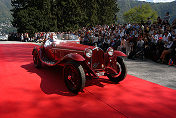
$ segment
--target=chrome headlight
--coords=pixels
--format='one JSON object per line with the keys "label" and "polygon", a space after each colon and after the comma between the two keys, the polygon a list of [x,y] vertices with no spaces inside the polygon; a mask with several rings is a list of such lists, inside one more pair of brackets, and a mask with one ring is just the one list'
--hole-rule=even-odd
{"label": "chrome headlight", "polygon": [[107,52],[109,56],[113,56],[114,52],[114,49],[110,47],[107,49]]}
{"label": "chrome headlight", "polygon": [[85,52],[86,57],[91,58],[92,56],[92,50],[90,49],[86,49]]}

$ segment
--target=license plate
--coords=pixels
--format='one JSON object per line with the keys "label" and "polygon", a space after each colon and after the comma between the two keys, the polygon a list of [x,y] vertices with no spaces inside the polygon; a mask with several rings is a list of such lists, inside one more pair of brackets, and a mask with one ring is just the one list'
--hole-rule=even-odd
{"label": "license plate", "polygon": [[98,75],[96,76],[104,76],[104,72],[95,73]]}

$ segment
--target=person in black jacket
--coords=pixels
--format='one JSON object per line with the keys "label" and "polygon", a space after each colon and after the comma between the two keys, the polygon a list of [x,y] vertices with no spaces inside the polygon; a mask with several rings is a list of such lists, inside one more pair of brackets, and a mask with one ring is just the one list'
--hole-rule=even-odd
{"label": "person in black jacket", "polygon": [[176,34],[176,17],[172,23],[172,27],[174,30]]}
{"label": "person in black jacket", "polygon": [[170,60],[171,58],[173,62],[176,66],[176,36],[173,40],[173,44],[171,48],[171,53],[170,56],[171,54]]}

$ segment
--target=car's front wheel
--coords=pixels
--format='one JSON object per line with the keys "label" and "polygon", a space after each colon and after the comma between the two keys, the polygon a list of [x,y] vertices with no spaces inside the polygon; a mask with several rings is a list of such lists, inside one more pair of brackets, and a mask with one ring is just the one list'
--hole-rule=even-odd
{"label": "car's front wheel", "polygon": [[68,89],[72,92],[76,94],[80,91],[85,87],[85,82],[86,82],[84,69],[83,68],[79,63],[73,62],[69,62],[68,64],[67,62],[64,68],[64,77],[65,83]]}
{"label": "car's front wheel", "polygon": [[112,81],[117,83],[125,79],[125,78],[127,74],[127,69],[125,64],[122,58],[118,57],[117,58],[117,64],[116,62],[117,66],[116,64],[118,70],[118,74],[108,74],[107,77]]}
{"label": "car's front wheel", "polygon": [[42,62],[40,60],[38,52],[35,50],[33,53],[33,61],[36,68],[40,68],[42,64]]}

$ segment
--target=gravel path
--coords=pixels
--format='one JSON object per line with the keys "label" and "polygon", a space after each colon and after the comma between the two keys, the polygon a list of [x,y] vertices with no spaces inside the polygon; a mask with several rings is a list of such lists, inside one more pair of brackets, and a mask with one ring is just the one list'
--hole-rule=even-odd
{"label": "gravel path", "polygon": [[128,74],[135,76],[148,81],[161,85],[166,87],[171,88],[176,90],[176,68],[175,66],[171,66],[157,63],[150,60],[143,60],[145,61],[139,60],[130,60],[126,59],[125,61],[128,69]]}

